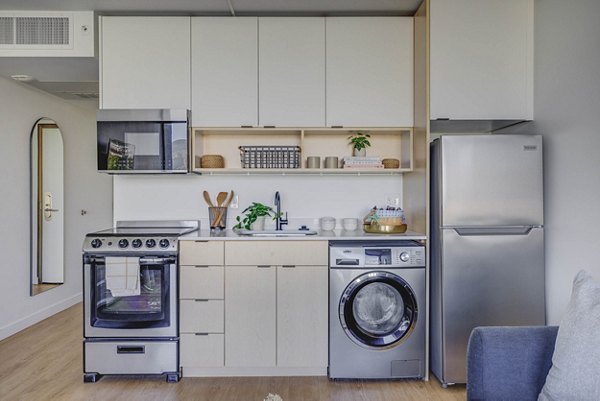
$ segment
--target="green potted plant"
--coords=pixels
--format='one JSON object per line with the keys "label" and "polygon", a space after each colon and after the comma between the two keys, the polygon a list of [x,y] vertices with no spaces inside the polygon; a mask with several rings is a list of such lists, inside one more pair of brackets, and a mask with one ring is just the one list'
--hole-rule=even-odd
{"label": "green potted plant", "polygon": [[356,131],[348,137],[349,143],[353,148],[353,156],[357,156],[362,157],[366,156],[366,148],[372,146],[369,140],[370,136],[368,133],[360,131]]}
{"label": "green potted plant", "polygon": [[237,224],[233,227],[234,229],[259,230],[264,230],[264,217],[270,217],[275,218],[275,214],[274,210],[270,207],[258,202],[254,202],[241,213],[245,214],[243,217],[239,216],[236,217]]}

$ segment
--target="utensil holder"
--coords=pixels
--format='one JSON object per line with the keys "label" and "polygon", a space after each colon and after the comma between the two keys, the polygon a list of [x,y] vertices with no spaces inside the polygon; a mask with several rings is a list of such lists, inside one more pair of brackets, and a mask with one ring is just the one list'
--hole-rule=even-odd
{"label": "utensil holder", "polygon": [[222,230],[226,228],[227,211],[227,207],[208,207],[209,215],[209,221],[210,229],[220,229]]}

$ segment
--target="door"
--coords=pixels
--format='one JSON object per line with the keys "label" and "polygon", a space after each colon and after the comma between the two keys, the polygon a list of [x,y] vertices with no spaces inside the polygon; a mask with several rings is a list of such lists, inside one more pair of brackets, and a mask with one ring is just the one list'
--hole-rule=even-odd
{"label": "door", "polygon": [[61,133],[57,125],[51,124],[39,124],[38,129],[38,146],[42,148],[38,159],[41,172],[38,177],[38,185],[42,188],[38,195],[42,197],[40,204],[42,208],[39,218],[39,223],[41,227],[41,268],[38,272],[38,283],[50,284],[64,283],[64,203],[63,198],[64,194],[63,183],[63,145]]}
{"label": "door", "polygon": [[172,109],[177,108],[190,109],[190,17],[179,16],[141,17],[110,16],[101,18],[100,66],[100,109]]}
{"label": "door", "polygon": [[327,265],[317,266],[307,266],[286,265],[277,267],[277,367],[327,367],[328,343],[328,269]]}
{"label": "door", "polygon": [[500,234],[489,232],[480,232],[476,230],[442,229],[442,253],[441,290],[443,295],[442,312],[442,336],[444,357],[443,364],[444,373],[443,380],[447,383],[466,383],[466,352],[468,339],[473,328],[477,326],[496,326],[545,325],[544,232],[542,228],[534,228]]}
{"label": "door", "polygon": [[[119,266],[107,268],[110,261],[103,257],[86,257],[86,263],[84,267],[85,337],[175,337],[177,333],[177,271],[174,258],[139,258],[139,271],[131,274],[129,266],[124,274]],[[127,276],[126,280],[138,278],[137,293],[129,293],[123,289],[126,286],[116,280],[124,280],[123,275]],[[129,258],[128,263],[137,258]],[[132,288],[127,283],[126,288]]]}
{"label": "door", "polygon": [[413,127],[413,17],[327,17],[326,22],[327,35],[326,44],[327,126],[364,127]]}
{"label": "door", "polygon": [[276,268],[272,266],[226,266],[225,271],[225,367],[274,367],[276,363]]}
{"label": "door", "polygon": [[225,127],[258,126],[258,22],[257,17],[192,17],[192,125],[199,127]]}
{"label": "door", "polygon": [[264,126],[305,127],[321,127],[325,125],[325,20],[321,17],[260,17],[259,22],[259,125]]}
{"label": "door", "polygon": [[381,271],[370,271],[353,280],[346,288],[340,300],[339,307],[339,316],[341,324],[349,338],[359,345],[372,348],[383,348],[399,342],[408,337],[416,325],[418,311],[416,297],[413,290],[407,282],[393,273]]}
{"label": "door", "polygon": [[540,135],[474,135],[472,136],[445,136],[441,138],[441,163],[433,163],[441,169],[437,173],[441,179],[441,198],[442,226],[502,226],[543,225],[543,191],[542,140]]}

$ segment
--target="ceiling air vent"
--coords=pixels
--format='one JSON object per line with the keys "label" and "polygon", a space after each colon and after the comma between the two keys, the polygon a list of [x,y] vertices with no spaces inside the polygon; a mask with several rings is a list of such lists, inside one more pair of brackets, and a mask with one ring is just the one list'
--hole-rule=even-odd
{"label": "ceiling air vent", "polygon": [[70,17],[15,17],[15,43],[18,45],[65,45],[70,46]]}
{"label": "ceiling air vent", "polygon": [[94,44],[94,20],[92,11],[6,11],[0,10],[0,57],[6,56],[11,57],[94,57],[95,53]]}
{"label": "ceiling air vent", "polygon": [[9,45],[14,44],[15,40],[14,39],[14,18],[10,17],[0,17],[0,45]]}

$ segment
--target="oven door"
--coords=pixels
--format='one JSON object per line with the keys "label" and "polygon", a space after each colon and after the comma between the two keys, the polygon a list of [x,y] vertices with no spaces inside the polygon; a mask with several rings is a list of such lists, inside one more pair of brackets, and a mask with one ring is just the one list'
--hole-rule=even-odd
{"label": "oven door", "polygon": [[177,270],[175,257],[140,257],[139,295],[125,296],[114,296],[107,286],[105,258],[99,256],[91,257],[84,258],[84,301],[85,337],[118,337],[123,338],[138,337],[177,337]]}

